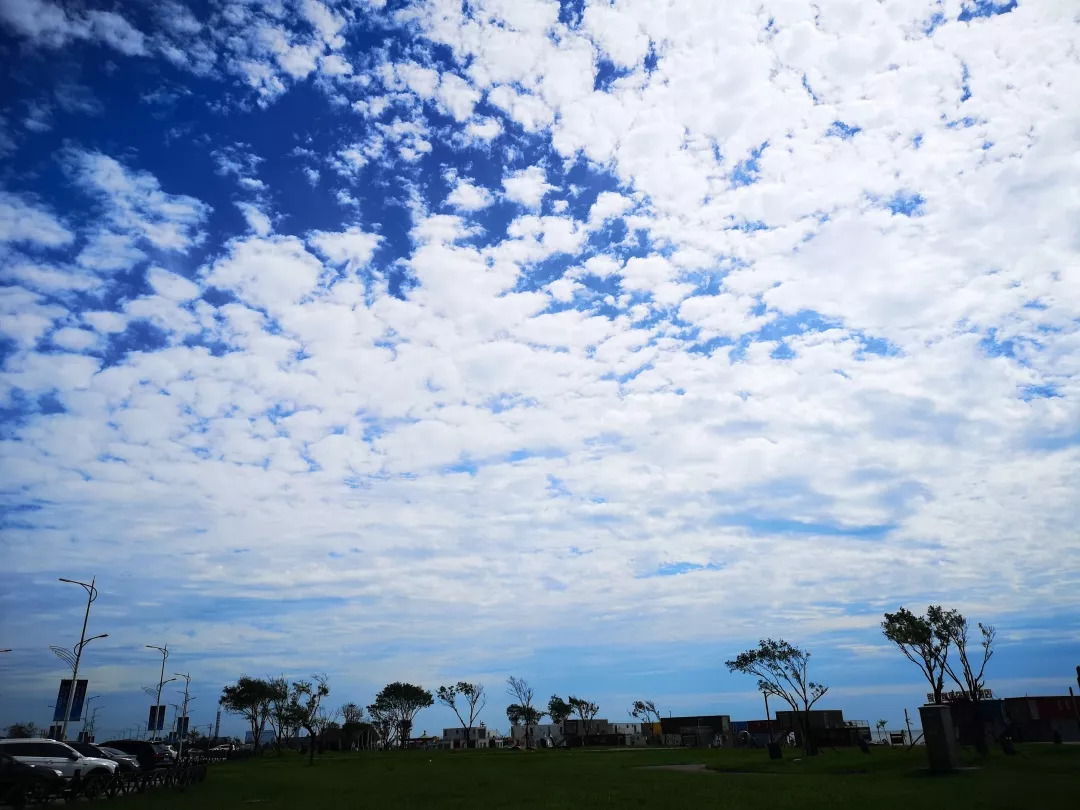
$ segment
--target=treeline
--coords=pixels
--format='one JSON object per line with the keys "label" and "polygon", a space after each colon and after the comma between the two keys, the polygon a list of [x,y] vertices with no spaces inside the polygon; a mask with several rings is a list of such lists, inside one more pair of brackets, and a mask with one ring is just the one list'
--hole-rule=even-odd
{"label": "treeline", "polygon": [[[256,678],[245,675],[223,689],[220,704],[226,711],[245,716],[258,751],[267,725],[272,729],[278,749],[301,730],[308,731],[310,758],[331,729],[340,729],[347,747],[406,747],[418,712],[438,702],[453,710],[463,730],[464,745],[474,747],[476,720],[488,701],[484,684],[463,681],[438,687],[434,694],[421,686],[403,682],[388,683],[365,709],[351,701],[331,710],[327,703],[330,687],[325,674],[290,683],[286,678]],[[885,613],[881,632],[922,672],[930,685],[933,703],[942,702],[946,676],[956,684],[962,699],[976,706],[985,696],[985,669],[994,652],[996,628],[977,622],[977,634],[962,613],[931,605],[924,615],[915,615],[902,606],[896,613]],[[725,662],[728,670],[756,677],[758,690],[789,705],[800,726],[806,753],[814,753],[810,735],[810,712],[830,687],[812,680],[809,671],[810,652],[782,640],[762,639],[758,645]],[[525,747],[533,747],[533,728],[546,717],[561,727],[572,717],[578,718],[586,742],[600,707],[594,702],[571,694],[567,699],[553,694],[545,706],[538,705],[534,690],[524,677],[508,677],[505,689],[513,701],[504,710],[511,726],[523,726]],[[660,722],[660,713],[652,701],[638,700],[629,709],[630,716],[643,723]]]}

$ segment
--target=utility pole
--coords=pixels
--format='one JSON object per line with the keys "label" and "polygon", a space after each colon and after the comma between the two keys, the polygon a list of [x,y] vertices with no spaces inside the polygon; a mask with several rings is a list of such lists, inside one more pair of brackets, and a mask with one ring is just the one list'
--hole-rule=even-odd
{"label": "utility pole", "polygon": [[75,648],[74,660],[69,662],[73,670],[71,686],[68,693],[61,730],[61,741],[65,740],[75,693],[77,687],[79,667],[81,662],[81,653],[86,644],[95,639],[107,637],[108,634],[102,634],[87,640],[85,636],[91,604],[96,600],[98,593],[96,586],[96,575],[89,584],[82,582],[64,578],[58,580],[62,582],[79,585],[87,591],[88,597],[79,643]]}
{"label": "utility pole", "polygon": [[907,708],[904,709],[905,722],[907,730],[908,738],[908,744],[909,746],[913,745],[913,740],[911,731],[910,720]]}
{"label": "utility pole", "polygon": [[162,663],[154,710],[154,722],[155,730],[159,730],[164,724],[162,718],[158,716],[161,712],[160,705],[162,688],[164,684],[164,673],[165,663],[168,656],[167,642],[164,647],[160,647],[153,645],[144,645],[148,648],[158,650],[162,656]]}
{"label": "utility pole", "polygon": [[768,692],[763,693],[764,697],[766,716],[767,726],[768,742],[773,744],[773,731],[771,721],[771,716],[768,703]]}
{"label": "utility pole", "polygon": [[184,678],[185,682],[182,720],[178,732],[183,732],[178,734],[179,742],[178,755],[178,759],[182,758],[183,752],[184,733],[186,733],[186,726],[188,706],[189,701],[194,699],[189,696],[189,690],[191,677],[190,674],[180,673],[173,673],[178,676]]}

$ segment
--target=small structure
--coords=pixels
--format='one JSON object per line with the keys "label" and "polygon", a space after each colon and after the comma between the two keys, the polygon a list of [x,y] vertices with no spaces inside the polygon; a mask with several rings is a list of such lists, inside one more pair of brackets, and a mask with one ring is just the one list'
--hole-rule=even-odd
{"label": "small structure", "polygon": [[660,723],[665,743],[693,747],[730,747],[733,743],[732,723],[729,715],[700,715],[662,718]]}
{"label": "small structure", "polygon": [[1013,737],[1017,742],[1053,742],[1057,733],[1064,742],[1080,742],[1080,698],[1069,695],[1047,696],[1006,698],[1003,702],[1005,714]]}
{"label": "small structure", "polygon": [[449,749],[476,748],[489,748],[489,739],[488,730],[482,722],[479,727],[472,727],[468,729],[468,735],[463,727],[444,728],[440,742],[439,747]]}

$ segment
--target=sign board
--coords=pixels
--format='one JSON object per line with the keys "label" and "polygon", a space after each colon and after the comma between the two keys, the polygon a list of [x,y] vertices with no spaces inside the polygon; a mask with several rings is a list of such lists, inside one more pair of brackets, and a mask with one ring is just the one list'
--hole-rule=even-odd
{"label": "sign board", "polygon": [[164,727],[166,708],[165,704],[156,706],[151,706],[149,716],[147,727],[148,731],[156,731],[160,732]]}
{"label": "sign board", "polygon": [[[71,679],[63,679],[61,683],[54,706],[53,722],[63,723],[72,684]],[[71,709],[68,720],[80,721],[87,690],[88,680],[80,679],[76,684],[74,696],[72,700]]]}
{"label": "sign board", "polygon": [[[942,703],[947,704],[964,701],[966,698],[965,693],[960,691],[942,692]],[[993,695],[992,690],[988,689],[980,689],[979,694],[979,700],[993,700]],[[927,704],[933,704],[935,696],[931,693],[927,693]]]}
{"label": "sign board", "polygon": [[190,717],[186,716],[177,718],[177,734],[182,736],[187,734],[188,732]]}
{"label": "sign board", "polygon": [[62,740],[62,723],[55,723],[49,726],[48,739]]}

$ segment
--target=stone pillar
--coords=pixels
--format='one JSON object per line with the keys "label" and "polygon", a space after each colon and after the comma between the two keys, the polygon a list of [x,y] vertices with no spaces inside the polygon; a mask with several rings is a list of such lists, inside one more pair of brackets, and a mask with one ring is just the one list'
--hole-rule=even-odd
{"label": "stone pillar", "polygon": [[931,771],[937,773],[946,773],[955,769],[959,764],[959,749],[956,738],[950,706],[930,704],[919,707],[920,717]]}

